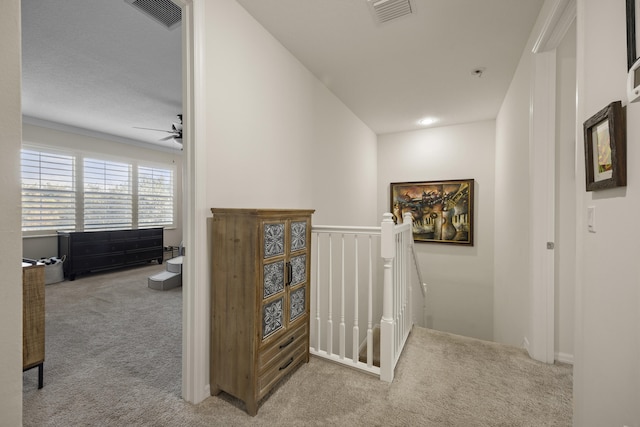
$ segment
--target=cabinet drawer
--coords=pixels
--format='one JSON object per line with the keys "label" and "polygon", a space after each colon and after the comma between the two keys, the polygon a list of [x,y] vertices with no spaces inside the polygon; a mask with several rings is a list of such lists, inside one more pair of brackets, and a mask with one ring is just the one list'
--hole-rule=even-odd
{"label": "cabinet drawer", "polygon": [[94,242],[81,243],[74,245],[73,250],[73,255],[76,256],[90,255],[105,254],[124,251],[124,243],[120,242],[110,242],[102,242],[92,243]]}
{"label": "cabinet drawer", "polygon": [[295,347],[286,352],[281,354],[282,357],[277,358],[278,363],[277,363],[265,370],[258,378],[258,399],[261,399],[279,380],[298,366],[299,364],[307,359],[309,350],[307,340],[303,340],[297,342]]}
{"label": "cabinet drawer", "polygon": [[156,248],[154,247],[162,248],[163,242],[162,237],[150,237],[152,238],[147,238],[128,241],[126,245],[126,250],[131,250],[151,248]]}
{"label": "cabinet drawer", "polygon": [[302,322],[298,327],[284,334],[282,338],[266,346],[259,351],[258,362],[258,369],[260,373],[268,369],[273,365],[278,363],[281,358],[281,354],[288,352],[292,348],[297,347],[303,340],[308,347],[307,324]]}
{"label": "cabinet drawer", "polygon": [[154,228],[150,229],[140,229],[139,232],[140,238],[154,237],[163,236],[163,229],[161,228]]}
{"label": "cabinet drawer", "polygon": [[73,259],[73,272],[87,271],[121,265],[125,263],[125,255],[105,255],[103,256],[81,257]]}
{"label": "cabinet drawer", "polygon": [[89,242],[108,241],[110,236],[109,232],[100,232],[91,231],[87,232],[75,232],[68,235],[71,239],[73,243]]}
{"label": "cabinet drawer", "polygon": [[127,251],[126,262],[133,263],[152,260],[155,259],[162,259],[163,254],[162,253],[162,248],[160,247],[156,249],[139,250],[135,251]]}

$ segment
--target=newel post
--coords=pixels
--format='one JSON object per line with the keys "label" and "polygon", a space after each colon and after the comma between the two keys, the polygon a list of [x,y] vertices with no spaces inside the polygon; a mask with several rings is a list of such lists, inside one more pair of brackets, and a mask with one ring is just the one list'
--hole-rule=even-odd
{"label": "newel post", "polygon": [[380,351],[380,368],[381,372],[380,377],[382,381],[392,382],[394,375],[393,365],[394,349],[393,345],[394,341],[393,296],[393,259],[395,256],[395,247],[393,215],[390,213],[384,213],[381,225],[381,256],[383,260],[383,310],[381,322]]}
{"label": "newel post", "polygon": [[[408,223],[412,224],[412,223],[413,221],[413,214],[412,216],[411,212],[405,212],[403,215],[403,223]],[[411,227],[412,229],[413,225]]]}

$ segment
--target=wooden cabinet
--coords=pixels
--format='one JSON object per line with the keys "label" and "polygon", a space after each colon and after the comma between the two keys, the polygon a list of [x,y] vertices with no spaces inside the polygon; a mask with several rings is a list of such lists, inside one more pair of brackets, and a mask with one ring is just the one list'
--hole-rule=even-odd
{"label": "wooden cabinet", "polygon": [[104,231],[81,232],[58,232],[58,257],[65,257],[64,271],[69,280],[74,280],[77,274],[98,270],[121,267],[156,260],[161,264],[163,260],[163,228],[151,228],[149,229]]}
{"label": "wooden cabinet", "polygon": [[251,415],[257,414],[258,403],[280,379],[309,358],[309,319],[311,219],[313,210],[214,209],[212,232],[212,297],[210,382],[212,395],[224,391],[245,402],[247,412]]}
{"label": "wooden cabinet", "polygon": [[32,265],[24,262],[22,266],[23,286],[23,371],[38,367],[38,388],[43,388],[43,367],[45,356],[45,288],[44,265]]}

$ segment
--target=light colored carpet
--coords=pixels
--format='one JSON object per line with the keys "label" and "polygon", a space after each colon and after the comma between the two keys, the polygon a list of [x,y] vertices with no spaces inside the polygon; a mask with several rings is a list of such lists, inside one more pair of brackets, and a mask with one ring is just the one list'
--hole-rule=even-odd
{"label": "light colored carpet", "polygon": [[242,403],[225,394],[209,398],[196,406],[180,400],[181,364],[181,288],[165,291],[147,289],[146,278],[165,267],[152,265],[127,270],[82,276],[75,281],[48,285],[46,291],[46,356],[43,389],[37,390],[37,370],[24,372],[24,426],[427,426],[570,426],[572,411],[572,370],[570,365],[546,365],[532,360],[520,349],[415,327],[397,367],[394,383],[388,384],[367,375],[315,358],[290,375],[262,404],[256,417],[250,417],[244,411]]}

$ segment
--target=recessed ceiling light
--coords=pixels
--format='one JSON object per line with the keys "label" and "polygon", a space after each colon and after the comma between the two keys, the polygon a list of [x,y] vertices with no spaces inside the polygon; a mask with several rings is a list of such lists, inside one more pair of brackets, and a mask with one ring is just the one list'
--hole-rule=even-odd
{"label": "recessed ceiling light", "polygon": [[438,121],[436,118],[432,117],[427,117],[418,121],[418,124],[422,126],[429,126],[437,122]]}

